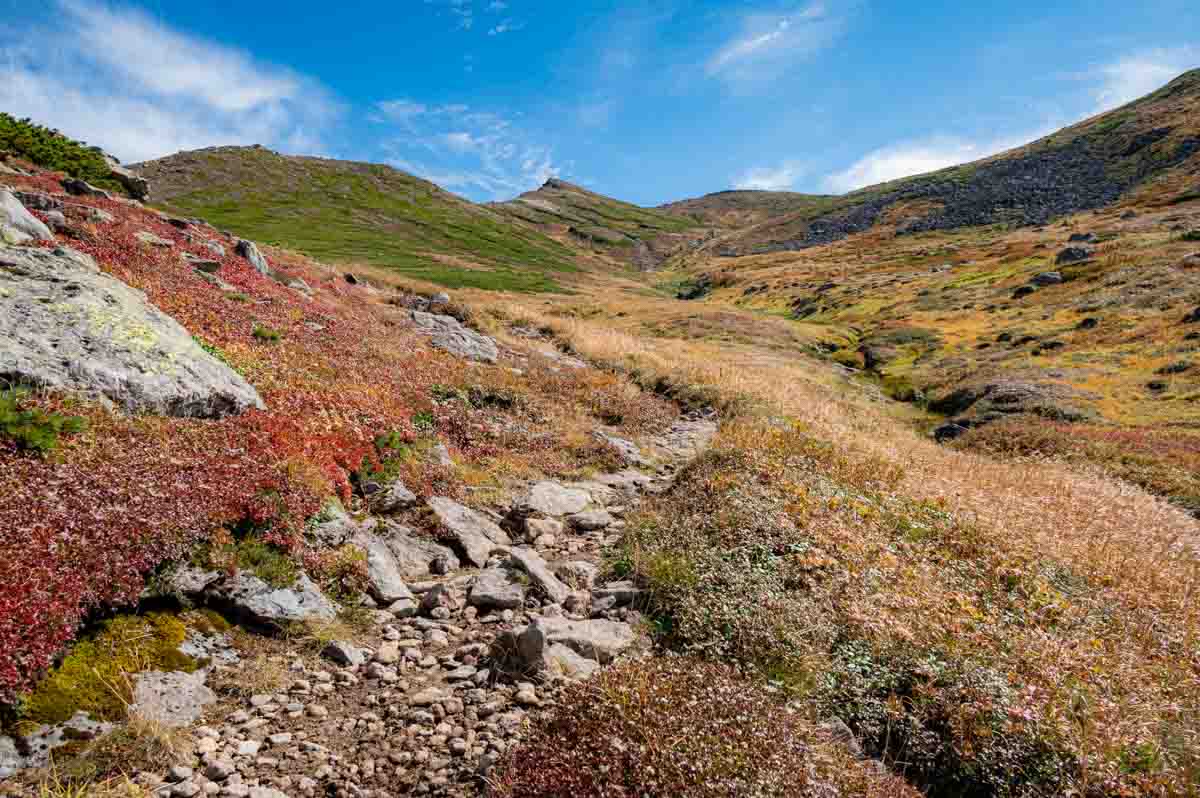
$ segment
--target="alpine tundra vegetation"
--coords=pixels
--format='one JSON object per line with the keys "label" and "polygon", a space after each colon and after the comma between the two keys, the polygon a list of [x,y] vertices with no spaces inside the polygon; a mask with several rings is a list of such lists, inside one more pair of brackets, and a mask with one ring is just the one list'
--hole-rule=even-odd
{"label": "alpine tundra vegetation", "polygon": [[[386,165],[281,151],[198,136],[202,149],[146,153],[132,166],[10,109],[0,126],[0,795],[70,798],[489,796],[496,798],[727,796],[1189,796],[1200,788],[1200,74],[1175,70],[1148,94],[999,154],[860,187],[801,194],[758,173],[736,189],[649,207],[603,196],[590,181],[539,172],[537,189],[494,171],[517,150],[511,121],[456,106],[380,103],[370,124],[391,118],[415,136],[430,117],[485,125],[491,138],[456,132],[455,152],[486,151],[501,201],[476,202],[451,192],[457,178],[392,157]],[[750,93],[761,49],[817,47],[794,30],[835,37],[831,6],[813,5],[728,45],[703,70]],[[176,57],[201,52],[216,69],[250,69],[248,56],[173,32],[139,11],[70,1],[58,9],[71,24],[174,37]],[[464,31],[491,14],[490,39],[521,29],[504,4],[425,3]],[[297,75],[279,73],[295,100],[326,102]],[[245,99],[226,95],[211,108],[223,114]]]}

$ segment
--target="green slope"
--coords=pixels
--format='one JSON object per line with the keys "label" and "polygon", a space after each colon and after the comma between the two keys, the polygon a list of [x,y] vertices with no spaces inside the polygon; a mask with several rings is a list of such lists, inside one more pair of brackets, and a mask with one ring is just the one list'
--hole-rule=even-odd
{"label": "green slope", "polygon": [[611,256],[648,268],[656,266],[680,243],[693,240],[701,224],[700,220],[662,210],[645,208],[613,199],[560,180],[552,179],[536,191],[526,193],[511,201],[490,206],[503,214],[543,229],[566,233],[574,241]]}
{"label": "green slope", "polygon": [[452,287],[471,287],[532,292],[557,290],[556,275],[578,271],[575,254],[569,247],[487,208],[473,204],[420,179],[386,166],[307,157],[284,156],[260,147],[223,147],[178,154],[137,166],[151,183],[157,203],[174,212],[198,216],[217,226],[266,243],[283,245],[329,263],[365,262]]}

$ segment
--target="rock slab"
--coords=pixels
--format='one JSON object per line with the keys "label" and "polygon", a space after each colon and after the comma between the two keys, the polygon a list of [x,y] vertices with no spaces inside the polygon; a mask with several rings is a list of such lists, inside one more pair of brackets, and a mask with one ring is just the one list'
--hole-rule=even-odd
{"label": "rock slab", "polygon": [[65,248],[51,249],[0,249],[0,378],[106,398],[128,411],[186,417],[217,418],[264,406],[256,390],[231,368],[204,351],[183,326],[151,304],[144,294],[101,272],[91,257]]}
{"label": "rock slab", "polygon": [[450,316],[432,314],[413,310],[410,317],[420,331],[430,336],[433,346],[465,359],[488,363],[496,363],[500,354],[495,340],[465,327],[456,319]]}

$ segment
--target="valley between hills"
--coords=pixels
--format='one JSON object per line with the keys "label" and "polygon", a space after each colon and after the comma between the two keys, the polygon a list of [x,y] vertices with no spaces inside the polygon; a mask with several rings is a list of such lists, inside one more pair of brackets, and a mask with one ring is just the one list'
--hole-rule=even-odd
{"label": "valley between hills", "polygon": [[52,796],[725,796],[1194,795],[1200,780],[1200,525],[1200,70],[1128,105],[986,160],[836,196],[733,190],[645,209],[557,179],[505,203],[475,204],[391,167],[278,154],[262,147],[215,147],[125,167],[33,123],[0,115],[0,377],[0,741],[0,794]]}

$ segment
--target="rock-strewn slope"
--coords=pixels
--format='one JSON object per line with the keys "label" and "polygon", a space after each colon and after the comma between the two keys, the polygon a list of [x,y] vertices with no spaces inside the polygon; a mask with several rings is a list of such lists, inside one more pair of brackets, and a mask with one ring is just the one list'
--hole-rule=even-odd
{"label": "rock-strewn slope", "polygon": [[923,209],[898,227],[899,234],[994,224],[1040,225],[1060,216],[1107,206],[1146,180],[1190,161],[1200,150],[1200,129],[1194,109],[1200,96],[1199,69],[1182,76],[1157,93],[1021,148],[974,163],[867,188],[841,197],[814,198],[794,212],[775,217],[713,244],[715,253],[732,256],[803,249],[833,242],[870,229],[882,220],[888,210],[902,203],[912,203]]}
{"label": "rock-strewn slope", "polygon": [[[511,544],[488,543],[476,570],[459,533],[469,527],[481,540],[489,524],[495,537],[504,536],[496,522],[445,497],[428,501],[445,526],[445,540],[464,557],[462,570],[443,563],[404,568],[419,604],[403,599],[372,612],[372,631],[354,641],[338,640],[324,648],[324,663],[294,654],[277,690],[229,700],[207,714],[207,723],[195,727],[196,761],[167,773],[141,773],[137,780],[163,796],[190,798],[201,793],[243,797],[274,789],[291,796],[344,795],[475,795],[493,763],[521,739],[529,713],[551,711],[562,688],[639,649],[642,592],[626,582],[597,583],[603,547],[619,539],[627,515],[645,494],[666,490],[679,467],[706,448],[717,426],[712,418],[697,416],[683,420],[653,440],[645,457],[657,463],[649,472],[624,470],[572,485],[547,480],[530,486],[501,521],[517,540]],[[340,514],[313,531],[323,539],[385,540],[387,520],[374,517],[357,520]],[[186,568],[175,581],[197,601],[213,591]],[[217,669],[215,683],[237,683],[240,664]]]}

